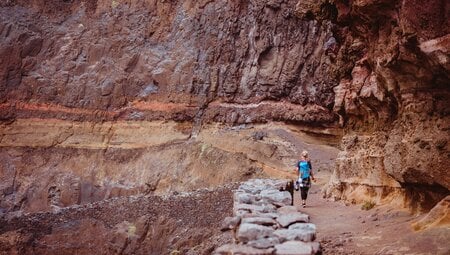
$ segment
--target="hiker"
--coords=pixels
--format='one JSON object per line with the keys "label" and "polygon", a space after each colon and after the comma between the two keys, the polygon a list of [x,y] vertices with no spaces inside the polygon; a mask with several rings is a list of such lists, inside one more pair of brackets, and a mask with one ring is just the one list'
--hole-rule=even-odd
{"label": "hiker", "polygon": [[310,161],[308,156],[308,152],[306,150],[301,153],[301,158],[297,163],[298,181],[297,179],[296,185],[296,189],[297,191],[299,186],[301,192],[302,206],[306,208],[306,201],[309,189],[311,186],[311,179],[315,180],[313,175],[311,161]]}

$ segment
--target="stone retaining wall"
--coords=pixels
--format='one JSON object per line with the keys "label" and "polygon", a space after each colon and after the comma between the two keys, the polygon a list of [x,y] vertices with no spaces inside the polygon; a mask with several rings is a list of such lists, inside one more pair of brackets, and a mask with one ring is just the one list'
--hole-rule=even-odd
{"label": "stone retaining wall", "polygon": [[241,184],[239,188],[234,192],[234,200],[233,217],[228,217],[223,221],[222,231],[232,231],[234,235],[234,243],[224,245],[216,249],[213,254],[217,255],[234,254],[267,254],[286,255],[321,254],[321,248],[319,242],[314,242],[316,235],[316,228],[314,224],[310,223],[309,215],[303,213],[297,210],[296,206],[292,206],[293,199],[292,194],[292,184],[285,180],[257,179],[253,179]]}
{"label": "stone retaining wall", "polygon": [[87,255],[96,254],[100,255],[121,254],[184,254],[188,255],[205,254],[210,254],[215,248],[231,238],[228,233],[221,233],[220,228],[223,219],[227,216],[233,216],[233,191],[239,186],[233,182],[219,188],[199,190],[161,196],[154,195],[119,197],[88,204],[59,208],[52,212],[26,213],[20,214],[16,212],[5,214],[0,214],[0,255],[20,254],[25,255],[51,255],[68,254]]}

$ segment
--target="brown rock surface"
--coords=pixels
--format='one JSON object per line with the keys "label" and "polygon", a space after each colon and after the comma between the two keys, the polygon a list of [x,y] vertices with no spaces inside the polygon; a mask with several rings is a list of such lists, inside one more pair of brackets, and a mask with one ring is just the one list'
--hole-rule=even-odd
{"label": "brown rock surface", "polygon": [[[0,216],[19,215],[24,212],[57,211],[70,205],[85,205],[111,198],[142,194],[163,194],[216,186],[257,176],[288,177],[299,151],[306,149],[316,156],[315,169],[329,169],[337,151],[316,144],[340,145],[335,170],[325,190],[326,196],[355,202],[374,201],[378,204],[389,203],[419,211],[428,211],[449,194],[450,66],[450,33],[449,2],[444,0],[419,1],[415,0],[302,1],[294,0],[237,1],[89,0],[72,1],[60,0],[5,0],[0,5]],[[1,243],[12,248],[30,244],[33,235],[12,230],[0,235]],[[136,222],[125,220],[114,228],[114,234],[98,235],[102,242],[113,236],[118,244],[134,242],[126,232]],[[76,225],[98,232],[112,229],[89,218],[80,220]],[[161,222],[161,228],[171,233],[172,222]],[[49,247],[42,238],[42,247]],[[298,130],[306,131],[313,139]],[[437,208],[434,214],[443,214]]]}
{"label": "brown rock surface", "polygon": [[[348,147],[338,163],[336,178],[328,193],[341,198],[349,187],[363,184],[381,190],[397,190],[400,186],[410,198],[425,189],[429,197],[413,207],[429,208],[447,193],[450,183],[444,167],[448,164],[448,85],[448,4],[444,1],[430,1],[425,7],[416,1],[352,1],[255,1],[247,3],[222,1],[195,2],[135,1],[131,2],[105,1],[15,1],[1,3],[0,35],[5,39],[0,42],[1,65],[0,104],[1,118],[9,122],[17,118],[52,118],[91,122],[124,120],[143,121],[168,120],[191,122],[183,127],[195,137],[201,128],[201,123],[258,123],[272,121],[284,121],[308,126],[319,133],[339,123],[349,138],[358,137],[362,146]],[[71,129],[55,138],[42,137],[52,146],[59,143],[76,142],[71,134],[76,128]],[[30,146],[35,143],[18,134],[14,141],[7,133],[1,143]],[[144,133],[153,128],[149,125],[138,129]],[[415,160],[425,153],[431,160]],[[99,137],[98,143],[105,143],[109,138]],[[351,167],[341,167],[351,161]]]}
{"label": "brown rock surface", "polygon": [[[46,112],[40,116],[54,116],[79,120],[123,118],[128,119],[167,119],[190,120],[203,113],[197,111],[212,102],[216,103],[214,107],[208,107],[206,121],[210,120],[231,123],[265,122],[271,120],[293,120],[298,122],[332,124],[335,116],[331,111],[333,100],[332,88],[337,83],[330,74],[331,63],[322,46],[333,33],[331,24],[312,21],[302,21],[293,15],[294,1],[281,1],[276,4],[269,1],[257,1],[246,3],[223,1],[178,1],[174,2],[141,0],[128,3],[117,1],[10,1],[2,4],[0,19],[2,36],[6,39],[0,42],[0,55],[5,59],[0,68],[1,78],[0,96],[3,109],[11,116],[23,117],[38,116],[41,109]],[[259,115],[254,111],[241,112],[241,104],[266,102]],[[289,115],[283,113],[284,106],[275,103],[282,101],[300,109]],[[175,104],[173,109],[153,107],[158,103],[168,106]],[[303,108],[313,108],[311,114]],[[222,102],[239,104],[221,105]],[[320,108],[320,116],[316,112],[315,108]]]}
{"label": "brown rock surface", "polygon": [[[447,1],[431,1],[424,4],[414,1],[335,1],[338,12],[337,23],[345,26],[342,46],[337,56],[341,79],[339,85],[334,88],[335,96],[334,111],[340,115],[340,122],[346,133],[341,143],[342,151],[338,157],[336,170],[325,192],[327,196],[346,199],[358,202],[375,198],[379,202],[392,202],[398,205],[411,207],[420,210],[428,210],[448,194],[450,182],[447,167],[450,163],[448,141],[450,91],[448,85],[450,80],[448,36],[450,32],[449,19],[449,6]],[[323,10],[313,9],[313,14],[318,18]],[[346,66],[345,61],[353,61],[354,66]]]}
{"label": "brown rock surface", "polygon": [[[32,212],[54,209],[75,204],[85,204],[109,198],[141,194],[164,194],[168,192],[188,191],[204,187],[215,187],[230,182],[244,180],[253,176],[269,176],[287,177],[295,164],[295,156],[306,144],[302,143],[297,147],[292,144],[292,132],[282,130],[287,127],[272,125],[268,125],[223,129],[225,128],[204,125],[201,131],[192,139],[190,132],[192,125],[188,123],[166,122],[132,122],[120,121],[99,123],[91,122],[74,122],[50,119],[44,121],[39,119],[22,119],[4,125],[0,132],[1,179],[0,188],[2,192],[1,208],[5,213],[21,210]],[[330,170],[335,149],[330,149],[330,156],[318,164],[324,168]],[[258,140],[254,138],[259,131],[265,136]],[[310,148],[321,149],[315,145]]]}
{"label": "brown rock surface", "polygon": [[424,230],[428,228],[437,227],[447,227],[447,229],[450,225],[450,196],[447,196],[441,201],[424,217],[412,225],[415,230]]}

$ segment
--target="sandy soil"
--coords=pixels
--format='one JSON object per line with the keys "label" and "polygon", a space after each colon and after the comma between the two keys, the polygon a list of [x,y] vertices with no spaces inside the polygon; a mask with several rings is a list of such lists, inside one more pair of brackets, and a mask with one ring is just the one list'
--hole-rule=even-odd
{"label": "sandy soil", "polygon": [[317,175],[317,180],[310,190],[306,208],[301,207],[300,192],[295,192],[294,197],[296,206],[302,211],[310,215],[312,222],[316,224],[317,230],[317,239],[321,242],[325,254],[439,254],[450,254],[450,228],[433,228],[418,232],[414,231],[411,224],[421,219],[424,215],[412,215],[408,212],[386,206],[376,206],[369,210],[362,210],[360,205],[345,204],[343,201],[329,201],[322,198],[321,191],[322,186],[328,179],[329,173],[320,171]]}

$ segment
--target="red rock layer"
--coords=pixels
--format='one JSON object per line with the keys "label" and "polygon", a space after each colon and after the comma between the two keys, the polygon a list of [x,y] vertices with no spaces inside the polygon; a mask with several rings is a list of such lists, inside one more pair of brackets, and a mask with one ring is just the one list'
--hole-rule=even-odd
{"label": "red rock layer", "polygon": [[449,4],[446,0],[418,1],[371,1],[297,1],[293,0],[241,1],[105,1],[78,1],[11,0],[0,3],[0,88],[0,118],[8,123],[17,118],[55,118],[96,122],[122,120],[170,120],[191,122],[193,138],[202,124],[218,122],[235,124],[280,121],[303,125],[316,132],[339,125],[346,135],[342,141],[343,152],[338,159],[335,175],[327,193],[332,197],[352,199],[353,187],[370,187],[354,198],[373,198],[372,187],[378,190],[375,196],[379,201],[387,190],[402,188],[410,202],[426,193],[414,207],[427,209],[449,193],[450,183],[446,166],[450,165],[448,134],[450,127]]}
{"label": "red rock layer", "polygon": [[[266,122],[272,120],[296,121],[318,125],[331,125],[337,121],[332,109],[334,99],[332,88],[338,84],[331,74],[333,60],[322,45],[333,36],[333,26],[329,23],[301,20],[294,15],[295,1],[262,1],[250,2],[210,1],[141,1],[128,2],[112,1],[11,1],[1,3],[0,35],[5,39],[0,42],[0,54],[4,60],[0,66],[0,102],[9,107],[5,114],[8,118],[46,116],[45,109],[38,109],[23,106],[39,104],[50,105],[48,115],[79,120],[92,119],[93,111],[98,119],[110,119],[119,116],[123,119],[165,119],[188,120],[202,116],[203,109],[209,109],[204,121],[218,121],[230,123]],[[303,111],[283,112],[283,107],[270,106],[270,102],[283,102],[299,107],[321,108],[320,116],[315,118],[316,112]],[[255,111],[247,111],[245,119],[232,117],[241,111],[239,105],[252,104],[266,101],[268,105],[254,117]],[[209,102],[238,104],[237,109],[214,107],[208,107]],[[159,108],[156,104],[180,106]]]}

